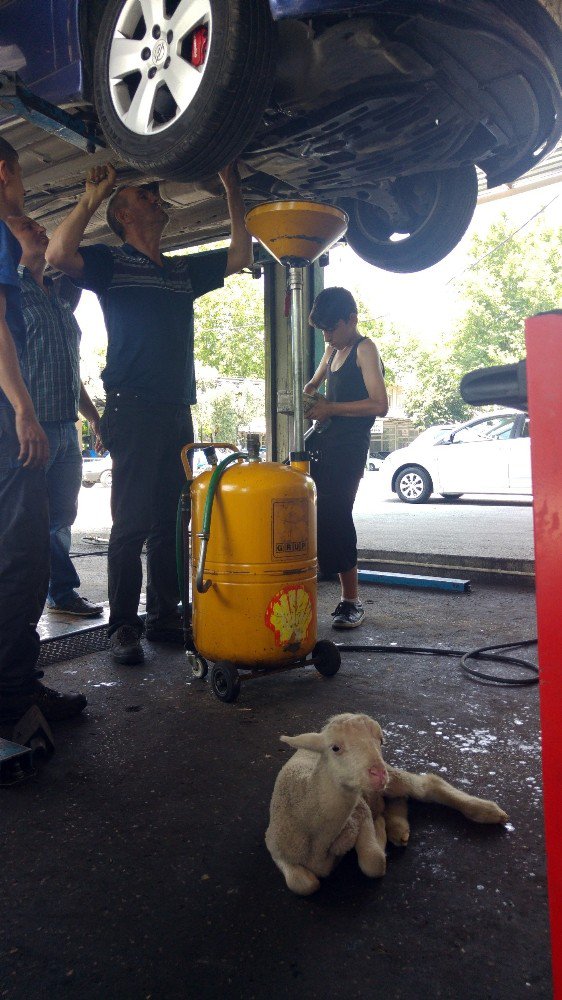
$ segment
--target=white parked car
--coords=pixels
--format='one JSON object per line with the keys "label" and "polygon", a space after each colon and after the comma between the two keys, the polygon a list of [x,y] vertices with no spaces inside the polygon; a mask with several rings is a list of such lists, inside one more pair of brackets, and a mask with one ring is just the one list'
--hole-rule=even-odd
{"label": "white parked car", "polygon": [[110,454],[102,457],[83,457],[82,462],[82,485],[87,488],[91,488],[97,483],[109,487],[112,483],[112,464]]}
{"label": "white parked car", "polygon": [[532,495],[529,426],[529,416],[521,411],[503,410],[495,413],[478,416],[452,430],[442,429],[437,438],[423,434],[408,446],[395,451],[386,458],[380,471],[383,487],[397,494],[399,499],[407,503],[425,503],[434,492],[452,501],[464,494],[499,494]]}

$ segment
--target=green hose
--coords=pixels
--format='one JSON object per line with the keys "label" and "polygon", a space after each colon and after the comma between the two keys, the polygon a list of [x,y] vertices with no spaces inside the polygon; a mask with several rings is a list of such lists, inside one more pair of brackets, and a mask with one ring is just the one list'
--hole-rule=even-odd
{"label": "green hose", "polygon": [[198,535],[202,542],[198,562],[196,581],[197,592],[204,593],[211,585],[210,581],[203,582],[203,574],[207,547],[210,535],[210,530],[213,502],[219,482],[227,467],[240,459],[248,458],[248,452],[236,452],[223,459],[214,470],[209,483],[203,515],[202,528]]}

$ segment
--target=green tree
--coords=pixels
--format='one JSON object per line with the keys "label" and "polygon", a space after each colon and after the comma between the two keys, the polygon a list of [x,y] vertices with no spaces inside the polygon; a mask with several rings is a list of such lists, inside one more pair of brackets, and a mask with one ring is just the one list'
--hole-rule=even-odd
{"label": "green tree", "polygon": [[416,367],[420,346],[417,340],[409,334],[406,335],[385,317],[372,317],[368,308],[358,295],[354,291],[354,296],[357,302],[359,319],[358,328],[361,333],[371,338],[376,344],[385,367],[385,379],[388,385],[403,386],[409,382]]}
{"label": "green tree", "polygon": [[265,423],[265,393],[263,380],[243,380],[235,381],[223,380],[217,369],[196,363],[196,374],[198,402],[193,408],[194,429],[197,440],[222,441],[235,444],[242,439],[252,423],[257,419]]}
{"label": "green tree", "polygon": [[242,273],[229,277],[226,286],[195,300],[195,357],[200,363],[214,367],[222,376],[238,378],[264,378],[264,348],[263,279],[255,280],[250,274]]}
{"label": "green tree", "polygon": [[451,357],[462,373],[481,367],[514,362],[525,356],[524,321],[527,316],[559,307],[562,293],[562,267],[560,261],[560,244],[562,232],[548,229],[540,219],[532,226],[512,236],[507,217],[503,214],[484,237],[475,236],[470,253],[475,264],[464,279],[462,293],[466,303],[466,310],[453,335]]}
{"label": "green tree", "polygon": [[524,321],[527,316],[559,307],[562,294],[562,266],[560,262],[560,245],[562,230],[552,231],[540,219],[532,227],[515,234],[504,213],[484,235],[474,237],[470,252],[470,265],[461,283],[461,293],[466,307],[449,340],[441,345],[439,352],[418,351],[415,361],[415,384],[407,394],[406,409],[419,426],[425,426],[437,422],[466,419],[475,411],[460,398],[459,384],[464,374],[475,369],[516,362],[525,356]]}

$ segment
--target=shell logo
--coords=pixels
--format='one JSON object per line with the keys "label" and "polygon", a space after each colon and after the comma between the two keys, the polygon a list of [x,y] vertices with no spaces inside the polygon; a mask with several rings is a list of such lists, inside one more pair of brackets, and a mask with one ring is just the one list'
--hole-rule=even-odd
{"label": "shell logo", "polygon": [[283,588],[271,600],[266,610],[265,617],[265,625],[275,633],[275,644],[287,652],[297,652],[307,636],[313,616],[313,608],[311,598],[304,586],[292,585]]}

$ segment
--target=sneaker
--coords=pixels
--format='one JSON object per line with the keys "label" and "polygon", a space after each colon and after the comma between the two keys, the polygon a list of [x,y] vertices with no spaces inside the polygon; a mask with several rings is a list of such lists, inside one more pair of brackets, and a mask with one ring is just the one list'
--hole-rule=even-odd
{"label": "sneaker", "polygon": [[110,649],[113,660],[119,664],[130,665],[135,665],[144,662],[144,652],[141,645],[139,632],[134,627],[127,625],[122,625],[110,636]]}
{"label": "sneaker", "polygon": [[182,645],[184,644],[184,633],[182,616],[178,614],[170,616],[164,619],[158,619],[146,624],[146,638],[152,642],[158,642]]}
{"label": "sneaker", "polygon": [[0,724],[17,722],[33,706],[37,706],[47,721],[54,723],[72,718],[80,714],[87,705],[87,698],[79,693],[64,694],[43,685],[39,682],[35,682],[34,687],[24,693],[18,692],[10,693],[6,692],[0,693]]}
{"label": "sneaker", "polygon": [[358,626],[364,621],[365,613],[362,603],[343,600],[337,605],[335,610],[332,614],[333,621],[332,626],[335,629],[350,629]]}
{"label": "sneaker", "polygon": [[101,616],[103,612],[103,605],[93,603],[73,592],[69,597],[58,603],[48,599],[46,604],[47,610],[54,613],[71,615],[81,617],[88,618]]}

